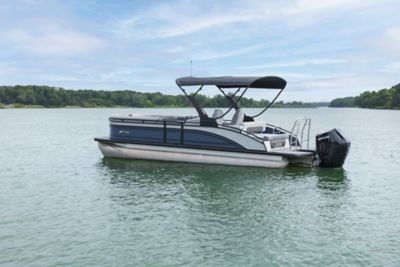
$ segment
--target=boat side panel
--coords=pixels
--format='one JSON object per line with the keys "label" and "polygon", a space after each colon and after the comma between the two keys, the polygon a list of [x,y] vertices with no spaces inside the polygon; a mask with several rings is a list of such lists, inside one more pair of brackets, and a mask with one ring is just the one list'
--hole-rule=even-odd
{"label": "boat side panel", "polygon": [[220,164],[225,165],[248,166],[259,167],[280,168],[288,166],[288,161],[285,157],[272,155],[262,155],[243,153],[193,149],[174,147],[169,147],[153,145],[154,146],[135,144],[111,143],[99,142],[99,148],[105,157],[120,158],[138,159],[153,160],[168,161],[185,162],[207,164]]}
{"label": "boat side panel", "polygon": [[[251,150],[255,150],[266,151],[266,149],[262,141],[258,141],[251,137],[243,133],[241,133],[237,131],[228,130],[224,128],[214,127],[202,127],[201,130],[221,136],[223,136],[228,139],[233,141],[241,145],[247,149]],[[190,128],[192,127],[187,127]]]}
{"label": "boat side panel", "polygon": [[[161,127],[145,127],[121,125],[112,125],[110,127],[110,138],[116,140],[132,140],[141,142],[158,143],[164,143],[164,129]],[[243,146],[223,136],[214,133],[201,130],[189,129],[184,129],[183,143],[187,145],[213,147],[217,148],[246,149]],[[173,127],[169,127],[166,131],[165,139],[167,144],[179,144],[181,141],[181,132],[180,128]]]}

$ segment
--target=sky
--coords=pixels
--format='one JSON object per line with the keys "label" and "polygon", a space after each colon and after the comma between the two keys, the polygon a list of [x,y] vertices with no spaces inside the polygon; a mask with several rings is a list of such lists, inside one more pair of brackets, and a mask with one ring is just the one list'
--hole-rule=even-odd
{"label": "sky", "polygon": [[[32,84],[53,86],[75,89],[131,90],[172,94],[181,93],[174,83],[176,78],[191,75],[190,61],[192,61],[192,76],[259,76],[278,75],[289,82],[281,98],[286,101],[328,101],[337,97],[356,95],[366,90],[374,90],[390,87],[400,82],[400,0],[312,0],[196,1],[182,0],[160,1],[122,1],[19,0],[13,1],[1,0],[0,5],[0,85]],[[251,96],[257,98],[264,98],[261,90]]]}

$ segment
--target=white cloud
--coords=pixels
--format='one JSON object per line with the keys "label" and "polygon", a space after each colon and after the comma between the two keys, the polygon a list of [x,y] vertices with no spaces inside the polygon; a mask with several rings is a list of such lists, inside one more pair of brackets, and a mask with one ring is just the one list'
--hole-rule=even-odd
{"label": "white cloud", "polygon": [[18,48],[37,54],[60,55],[69,55],[87,53],[104,47],[105,45],[103,41],[95,36],[74,31],[67,30],[63,30],[48,32],[33,33],[25,30],[12,30],[4,34],[6,40],[13,43]]}
{"label": "white cloud", "polygon": [[80,78],[75,76],[60,74],[38,74],[40,75],[36,75],[35,79],[38,80],[46,80],[52,82],[79,82],[80,80]]}
{"label": "white cloud", "polygon": [[185,51],[185,47],[180,45],[172,47],[166,49],[165,52],[168,53],[174,54],[175,53],[180,53],[184,51]]}
{"label": "white cloud", "polygon": [[[224,4],[222,9],[215,8],[219,3],[212,5],[217,11],[213,10],[208,6],[204,7],[204,2],[193,2],[189,4],[187,1],[174,1],[176,2],[165,4],[159,4],[140,13],[132,15],[127,18],[123,18],[118,20],[113,27],[113,31],[119,35],[126,37],[139,39],[148,38],[157,38],[176,37],[194,33],[198,31],[231,24],[248,22],[260,20],[265,20],[274,15],[273,10],[265,7],[272,5],[259,2],[259,6],[246,3],[241,3],[239,9],[232,9],[233,4],[229,5]],[[204,12],[205,7],[209,9]]]}
{"label": "white cloud", "polygon": [[[35,5],[7,4],[0,5],[0,54],[3,59],[0,75],[4,81],[25,81],[43,84],[53,82],[65,87],[106,86],[110,89],[134,87],[138,90],[156,90],[164,88],[174,88],[173,78],[190,73],[190,60],[193,60],[193,75],[280,75],[288,80],[292,92],[311,92],[307,97],[314,94],[328,98],[338,92],[348,95],[361,90],[385,87],[398,78],[400,53],[400,20],[394,15],[399,6],[398,0],[303,0],[195,1],[189,0],[149,1],[138,4],[133,3],[122,6],[111,4],[99,4],[74,1],[70,2],[25,0]],[[374,47],[368,46],[366,40],[374,40]]]}
{"label": "white cloud", "polygon": [[204,19],[203,18],[199,20],[195,20],[191,22],[189,20],[185,23],[181,23],[160,29],[159,31],[154,32],[155,37],[174,37],[183,35],[195,32],[200,30],[232,23],[243,22],[254,20],[254,19],[247,16],[235,15],[221,15],[217,16],[210,16]]}
{"label": "white cloud", "polygon": [[391,28],[387,30],[387,34],[391,40],[392,39],[395,43],[396,41],[396,44],[400,44],[400,27],[394,27],[392,28]]}
{"label": "white cloud", "polygon": [[[127,37],[132,37],[141,39],[144,38],[157,38],[176,37],[192,33],[209,28],[221,26],[225,24],[230,24],[234,23],[251,21],[255,19],[255,17],[244,15],[212,15],[205,16],[203,15],[199,18],[191,17],[191,18],[184,16],[186,19],[178,19],[174,18],[168,19],[153,17],[146,17],[142,16],[137,16],[127,19],[119,21],[115,27],[118,34]],[[262,18],[262,16],[257,16],[258,20]]]}
{"label": "white cloud", "polygon": [[328,77],[300,82],[301,85],[307,88],[324,89],[347,89],[349,88],[361,91],[370,90],[375,90],[381,88],[389,87],[394,84],[393,81],[389,81],[387,77],[383,77],[378,73],[364,73],[360,74],[356,74],[344,75],[340,76]]}
{"label": "white cloud", "polygon": [[254,52],[263,49],[267,45],[263,44],[258,44],[250,46],[249,46],[234,50],[220,51],[203,51],[194,55],[193,58],[197,60],[209,60],[225,58],[230,57],[237,56]]}
{"label": "white cloud", "polygon": [[15,70],[12,68],[2,65],[0,65],[0,77],[2,76],[7,77],[5,76],[11,75],[15,73]]}
{"label": "white cloud", "polygon": [[381,44],[386,48],[389,50],[394,51],[400,53],[400,27],[392,27],[394,28],[389,28],[386,32],[386,34],[383,39]]}
{"label": "white cloud", "polygon": [[298,0],[291,6],[283,10],[283,13],[287,15],[293,15],[303,13],[317,12],[328,11],[332,11],[333,9],[344,8],[348,9],[367,5],[369,1],[367,0],[331,0],[327,1],[315,0]]}
{"label": "white cloud", "polygon": [[291,67],[295,67],[311,65],[321,65],[338,64],[345,63],[348,61],[344,59],[337,59],[321,58],[319,59],[312,59],[300,60],[288,62],[277,63],[265,64],[248,66],[238,67],[238,69],[259,69],[272,68]]}
{"label": "white cloud", "polygon": [[[368,0],[331,0],[327,1],[315,0],[307,0],[287,1],[273,2],[260,0],[243,2],[239,4],[231,3],[215,10],[210,9],[204,12],[203,2],[194,2],[189,5],[187,1],[176,1],[167,5],[163,4],[156,5],[140,14],[133,15],[127,18],[119,19],[113,28],[114,32],[122,36],[135,39],[156,38],[176,37],[194,33],[203,30],[235,24],[251,23],[260,25],[255,30],[260,30],[261,22],[278,21],[289,22],[293,20],[298,24],[298,16],[307,21],[311,20],[316,23],[318,21],[329,12],[342,9],[351,10],[363,6],[367,6],[375,2]],[[218,6],[217,2],[214,6]]]}
{"label": "white cloud", "polygon": [[395,27],[390,27],[383,31],[383,33],[379,35],[371,36],[369,38],[370,41],[368,43],[371,47],[376,50],[376,51],[380,57],[386,56],[386,60],[392,61],[400,58],[400,26]]}
{"label": "white cloud", "polygon": [[382,72],[394,73],[399,74],[400,72],[400,62],[395,62],[387,64],[380,69],[378,70]]}

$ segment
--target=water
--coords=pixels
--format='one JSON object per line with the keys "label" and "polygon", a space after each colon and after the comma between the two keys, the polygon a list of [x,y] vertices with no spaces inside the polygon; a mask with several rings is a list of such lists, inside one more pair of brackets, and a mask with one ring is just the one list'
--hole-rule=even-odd
{"label": "water", "polygon": [[345,265],[400,266],[400,111],[325,109],[273,109],[264,116],[266,120],[289,128],[299,115],[312,117],[312,135],[338,126],[353,143],[344,169],[291,168],[283,169],[267,169],[121,160],[107,160],[102,157],[92,137],[108,135],[107,117],[116,113],[124,114],[128,112],[186,114],[193,113],[190,109],[151,110],[113,109],[34,109],[0,110],[0,265],[9,266],[276,266],[308,266]]}

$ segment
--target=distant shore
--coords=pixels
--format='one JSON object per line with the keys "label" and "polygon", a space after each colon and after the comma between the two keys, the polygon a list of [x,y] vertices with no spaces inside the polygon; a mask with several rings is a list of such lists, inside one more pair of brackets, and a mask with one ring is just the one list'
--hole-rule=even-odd
{"label": "distant shore", "polygon": [[[131,90],[113,91],[84,89],[78,90],[73,90],[56,87],[51,87],[43,85],[17,85],[13,86],[0,86],[0,109],[37,108],[186,108],[191,106],[185,95],[169,95],[158,92],[150,93]],[[270,108],[306,108],[329,107],[339,108],[348,107],[374,109],[392,109],[396,110],[400,109],[400,83],[388,89],[382,89],[378,91],[366,91],[358,96],[352,97],[337,98],[329,102],[305,102],[297,101],[287,102],[279,101],[274,103]],[[205,108],[229,108],[230,105],[222,95],[209,96],[197,94],[196,98],[200,105]],[[242,97],[239,105],[244,108],[264,108],[270,104],[269,100],[265,99],[256,100],[252,98],[248,98]]]}
{"label": "distant shore", "polygon": [[58,108],[72,109],[77,108],[131,108],[133,107],[123,106],[111,106],[113,107],[107,106],[85,106],[87,107],[79,106],[66,106],[50,107],[52,106],[47,107],[42,105],[28,105],[19,103],[5,104],[1,104],[0,102],[0,109],[39,109]]}
{"label": "distant shore", "polygon": [[[59,106],[55,107],[49,106],[48,107],[40,105],[28,105],[19,103],[5,104],[1,104],[0,102],[0,109],[48,109],[52,108],[59,109],[65,108],[63,109],[71,109],[80,108],[84,109],[99,108],[144,108],[142,109],[151,108],[163,108],[167,109],[180,108],[193,108],[190,106],[183,106],[178,107],[174,106],[163,106],[143,107],[121,106]],[[308,109],[324,107],[328,107],[328,103],[327,105],[321,106],[298,106],[280,105],[274,106],[276,105],[272,105],[271,108],[277,108],[275,109],[286,108],[308,108]],[[209,108],[228,108],[226,107],[206,107]],[[260,107],[244,107],[247,108],[262,108]]]}
{"label": "distant shore", "polygon": [[[153,93],[139,92],[132,90],[115,91],[95,90],[81,89],[83,90],[72,90],[55,87],[32,85],[18,85],[14,86],[0,86],[0,108],[66,108],[70,107],[75,108],[79,107],[84,108],[129,108],[179,108],[192,107],[185,95],[168,95],[157,92]],[[197,94],[196,98],[200,105],[205,108],[211,108],[215,107],[226,108],[231,105],[224,96],[219,95],[211,96]],[[313,108],[323,106],[328,106],[330,102],[305,103],[298,101],[286,102],[280,101],[273,104],[273,108]],[[252,98],[243,97],[240,101],[241,107],[262,108],[270,104],[269,100],[265,99],[256,100]]]}
{"label": "distant shore", "polygon": [[362,93],[358,96],[352,97],[337,98],[331,101],[329,107],[341,108],[344,107],[355,107],[371,109],[385,109],[400,110],[400,83],[388,89],[383,89],[376,91],[366,91]]}

